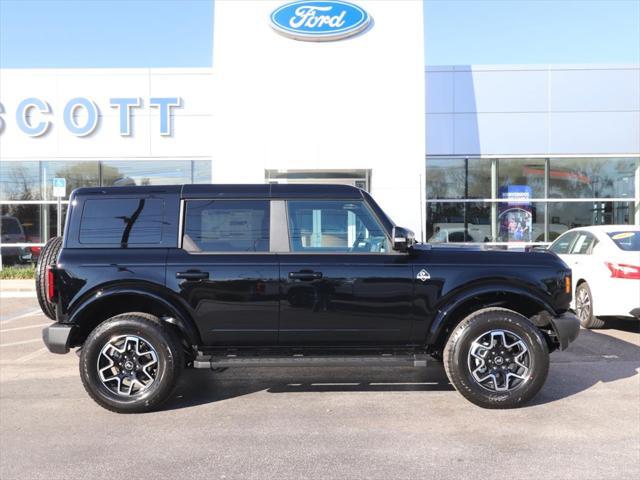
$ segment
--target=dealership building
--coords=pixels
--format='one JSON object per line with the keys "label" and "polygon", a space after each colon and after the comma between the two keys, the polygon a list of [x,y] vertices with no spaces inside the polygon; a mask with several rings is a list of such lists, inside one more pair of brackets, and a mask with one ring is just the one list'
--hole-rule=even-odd
{"label": "dealership building", "polygon": [[[145,185],[197,183],[348,183],[368,190],[397,224],[412,228],[423,241],[501,244],[548,243],[570,227],[597,224],[640,224],[640,65],[499,65],[424,66],[422,2],[356,1],[368,15],[368,23],[348,38],[308,42],[273,27],[272,13],[286,2],[215,2],[212,68],[176,69],[0,69],[0,195],[3,245],[41,244],[57,233],[58,205],[52,189],[53,178],[66,178],[67,193],[80,186]],[[24,238],[9,235],[17,222]],[[68,196],[61,201],[63,214]]]}

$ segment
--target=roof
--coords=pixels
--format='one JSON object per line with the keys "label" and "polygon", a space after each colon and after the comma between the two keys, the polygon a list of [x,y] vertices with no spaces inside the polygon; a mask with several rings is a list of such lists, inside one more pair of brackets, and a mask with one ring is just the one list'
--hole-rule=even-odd
{"label": "roof", "polygon": [[118,194],[180,194],[184,198],[322,198],[359,199],[363,197],[362,191],[358,188],[347,185],[319,184],[184,184],[186,185],[97,187],[75,189],[75,195]]}

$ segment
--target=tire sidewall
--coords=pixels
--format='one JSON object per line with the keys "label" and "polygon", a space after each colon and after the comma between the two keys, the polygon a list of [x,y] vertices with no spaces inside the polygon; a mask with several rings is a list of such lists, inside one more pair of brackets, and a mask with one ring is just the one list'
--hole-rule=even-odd
{"label": "tire sidewall", "polygon": [[[535,327],[525,318],[514,312],[502,311],[482,313],[471,320],[462,328],[454,332],[455,338],[450,339],[454,342],[449,352],[449,359],[453,377],[452,382],[463,395],[477,405],[488,408],[506,408],[518,406],[528,401],[540,390],[546,379],[549,363],[549,354],[547,345],[545,340]],[[530,375],[528,379],[512,390],[505,392],[496,392],[485,388],[478,384],[473,377],[468,364],[468,354],[474,340],[483,334],[496,329],[508,330],[516,334],[525,342],[530,355]]]}
{"label": "tire sidewall", "polygon": [[583,321],[582,317],[579,319],[582,327],[586,328],[590,328],[594,322],[594,312],[593,297],[590,288],[586,282],[582,282],[576,289],[576,308],[577,310],[578,299],[582,290],[586,292],[590,302],[589,307],[589,318]]}
{"label": "tire sidewall", "polygon": [[[86,340],[82,349],[80,361],[80,373],[86,388],[94,399],[103,406],[109,409],[124,413],[146,411],[161,403],[172,391],[179,373],[180,363],[179,356],[167,338],[167,332],[162,329],[160,325],[147,321],[142,322],[133,315],[126,318],[115,318],[102,324],[93,331]],[[140,337],[150,344],[156,352],[158,357],[158,365],[156,377],[152,385],[139,395],[135,395],[130,397],[118,395],[107,388],[100,379],[97,365],[99,356],[102,349],[112,338],[126,335],[134,335]]]}

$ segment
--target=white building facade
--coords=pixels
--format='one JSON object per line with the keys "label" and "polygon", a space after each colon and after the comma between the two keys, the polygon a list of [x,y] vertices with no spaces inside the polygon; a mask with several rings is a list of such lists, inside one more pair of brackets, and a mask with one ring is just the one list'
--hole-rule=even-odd
{"label": "white building facade", "polygon": [[[424,68],[422,1],[357,1],[370,17],[369,26],[346,39],[322,42],[302,41],[275,32],[269,18],[284,2],[260,1],[254,2],[215,2],[213,68],[181,69],[0,69],[0,199],[3,222],[3,248],[13,244],[40,245],[56,233],[57,202],[52,195],[52,178],[66,178],[68,194],[74,187],[141,184],[302,182],[347,183],[368,189],[397,224],[414,229],[418,237],[435,242],[544,243],[573,226],[600,223],[640,223],[640,66],[448,66]],[[15,219],[19,224],[23,237],[9,234]]]}

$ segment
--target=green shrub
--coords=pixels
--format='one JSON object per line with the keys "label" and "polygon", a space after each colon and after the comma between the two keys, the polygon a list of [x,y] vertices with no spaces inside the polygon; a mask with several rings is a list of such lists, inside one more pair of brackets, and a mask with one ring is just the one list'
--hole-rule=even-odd
{"label": "green shrub", "polygon": [[4,266],[0,272],[0,279],[6,280],[7,279],[35,279],[35,266]]}

